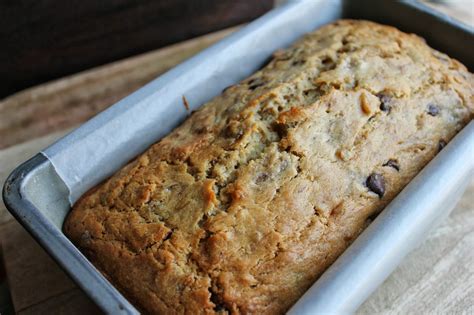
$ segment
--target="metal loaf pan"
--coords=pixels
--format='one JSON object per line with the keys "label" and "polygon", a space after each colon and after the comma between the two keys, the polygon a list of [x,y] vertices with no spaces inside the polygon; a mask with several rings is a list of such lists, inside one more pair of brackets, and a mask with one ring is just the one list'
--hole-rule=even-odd
{"label": "metal loaf pan", "polygon": [[[472,70],[474,66],[474,37],[472,29],[415,2],[404,2],[369,0],[313,0],[291,2],[270,12],[239,31],[178,66],[100,114],[17,168],[10,176],[4,186],[3,197],[7,208],[92,299],[106,312],[134,314],[139,313],[94,267],[66,237],[61,228],[71,204],[86,191],[110,175],[179,124],[188,115],[181,102],[184,94],[193,110],[219,93],[225,86],[237,82],[257,70],[277,48],[285,47],[305,33],[338,18],[366,19],[395,26],[406,32],[413,32],[425,38],[431,46],[458,59]],[[449,213],[471,177],[474,169],[474,124],[472,121],[402,192],[288,312],[293,314],[314,313],[334,314],[353,312],[392,271],[413,246],[420,242],[431,226]]]}

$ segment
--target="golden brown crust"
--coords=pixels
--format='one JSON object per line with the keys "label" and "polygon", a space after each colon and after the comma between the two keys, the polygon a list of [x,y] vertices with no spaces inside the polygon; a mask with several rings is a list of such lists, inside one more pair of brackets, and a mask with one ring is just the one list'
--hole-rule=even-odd
{"label": "golden brown crust", "polygon": [[218,312],[272,314],[286,311],[369,223],[370,218],[382,209],[438,151],[443,141],[448,141],[472,118],[474,105],[472,75],[458,62],[430,48],[418,36],[402,33],[394,28],[369,22],[344,20],[330,24],[306,36],[290,48],[276,52],[273,61],[263,69],[239,84],[231,87],[196,112],[179,127],[75,205],[64,225],[65,232],[104,274],[141,308],[148,313],[212,314]]}

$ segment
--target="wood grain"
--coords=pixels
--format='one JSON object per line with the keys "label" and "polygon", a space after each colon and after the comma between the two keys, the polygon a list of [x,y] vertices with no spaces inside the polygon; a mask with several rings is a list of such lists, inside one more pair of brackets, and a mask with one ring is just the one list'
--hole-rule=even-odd
{"label": "wood grain", "polygon": [[429,234],[426,241],[409,255],[396,270],[359,309],[358,314],[472,314],[474,310],[474,218],[474,179],[453,212],[443,223]]}
{"label": "wood grain", "polygon": [[62,293],[40,303],[36,304],[17,312],[18,315],[36,315],[40,314],[51,315],[82,315],[86,314],[89,315],[102,314],[101,310],[97,308],[87,296],[78,288],[73,289]]}
{"label": "wood grain", "polygon": [[0,101],[0,149],[37,137],[75,125],[88,119],[98,112],[111,105],[179,63],[238,29],[238,27],[228,29],[171,46],[152,52],[130,58],[55,81],[22,91],[10,97]]}
{"label": "wood grain", "polygon": [[7,279],[10,286],[13,303],[17,313],[24,314],[70,314],[81,314],[79,310],[94,314],[101,313],[95,305],[70,279],[64,272],[16,221],[11,221],[3,225],[1,232],[5,241],[2,242],[3,253],[5,257],[5,267],[7,271]]}
{"label": "wood grain", "polygon": [[0,98],[24,88],[80,71],[178,42],[252,20],[272,8],[274,0],[195,0],[191,1],[187,0],[111,0],[91,1],[71,0],[67,1],[55,0],[27,0],[21,1],[0,1],[0,79]]}

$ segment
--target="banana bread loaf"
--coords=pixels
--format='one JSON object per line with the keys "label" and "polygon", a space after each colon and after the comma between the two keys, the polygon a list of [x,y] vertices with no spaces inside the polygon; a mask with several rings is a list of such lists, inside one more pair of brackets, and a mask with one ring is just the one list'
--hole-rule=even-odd
{"label": "banana bread loaf", "polygon": [[290,48],[275,52],[273,60],[261,70],[239,84],[230,87],[189,117],[183,124],[105,182],[89,192],[75,204],[64,225],[64,232],[133,304],[146,313],[174,314],[179,313],[196,314],[233,313],[276,314],[287,310],[395,196],[446,144],[474,115],[473,76],[458,62],[430,48],[417,36],[403,33],[394,28],[365,21],[342,20],[328,25],[305,36]]}

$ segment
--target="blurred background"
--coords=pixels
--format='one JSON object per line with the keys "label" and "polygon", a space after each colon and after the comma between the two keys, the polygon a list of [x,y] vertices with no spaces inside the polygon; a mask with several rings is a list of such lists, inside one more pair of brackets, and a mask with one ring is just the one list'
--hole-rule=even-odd
{"label": "blurred background", "polygon": [[[1,42],[0,59],[0,99],[15,92],[37,84],[130,56],[252,20],[285,1],[281,0],[200,0],[196,1],[182,0],[143,0],[139,1],[125,0],[84,1],[80,0],[60,1],[56,0],[5,0],[0,2],[0,38]],[[471,23],[473,0],[438,0],[430,3],[442,10],[449,11],[467,23]]]}
{"label": "blurred background", "polygon": [[[185,59],[191,56],[285,1],[281,0],[111,0],[92,1],[82,0],[1,0],[0,8],[0,184],[17,165],[73,128]],[[81,314],[98,313],[97,309],[30,237],[12,218],[0,201],[0,314]],[[472,28],[474,24],[474,0],[422,1]]]}
{"label": "blurred background", "polygon": [[14,92],[36,84],[89,68],[161,47],[254,19],[272,8],[274,0],[201,0],[197,1],[181,0],[143,0],[139,1],[127,0],[110,0],[94,1],[72,0],[67,1],[49,0],[22,1],[8,0],[0,2],[0,36],[2,49],[0,51],[0,77],[3,78],[0,87],[0,97],[4,97]]}

